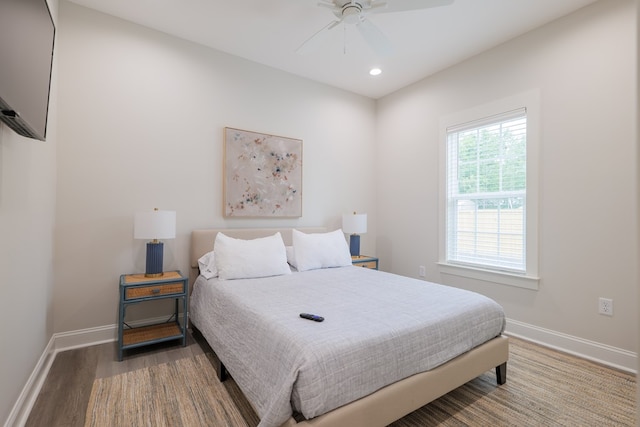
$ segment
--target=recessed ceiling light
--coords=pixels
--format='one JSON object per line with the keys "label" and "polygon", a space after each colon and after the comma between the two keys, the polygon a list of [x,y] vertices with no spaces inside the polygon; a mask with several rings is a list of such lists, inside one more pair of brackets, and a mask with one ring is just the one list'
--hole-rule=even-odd
{"label": "recessed ceiling light", "polygon": [[372,76],[376,76],[381,74],[382,72],[383,71],[379,68],[372,68],[369,72],[370,75]]}

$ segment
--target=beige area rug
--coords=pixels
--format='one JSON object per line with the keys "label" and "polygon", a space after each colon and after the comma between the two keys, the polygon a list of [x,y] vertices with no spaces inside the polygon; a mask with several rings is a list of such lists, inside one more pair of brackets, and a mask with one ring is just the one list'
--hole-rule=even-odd
{"label": "beige area rug", "polygon": [[562,426],[573,427],[636,426],[636,376],[610,369],[594,363],[551,350],[517,339],[510,339],[510,357],[507,368],[507,383],[496,387],[495,373],[488,372],[415,412],[392,424],[393,427],[468,426],[521,426],[525,427]]}
{"label": "beige area rug", "polygon": [[[635,426],[636,394],[635,377],[559,353],[519,340],[511,339],[506,385],[496,386],[494,372],[489,372],[392,424],[393,427],[464,426]],[[218,382],[214,369],[206,355],[195,356],[94,381],[85,426],[244,426],[248,425],[224,386]]]}
{"label": "beige area rug", "polygon": [[194,356],[109,377],[96,379],[93,385],[85,420],[85,426],[104,427],[139,427],[144,426],[155,427],[182,426],[187,427],[248,426],[223,384],[219,382],[214,369],[206,354]]}

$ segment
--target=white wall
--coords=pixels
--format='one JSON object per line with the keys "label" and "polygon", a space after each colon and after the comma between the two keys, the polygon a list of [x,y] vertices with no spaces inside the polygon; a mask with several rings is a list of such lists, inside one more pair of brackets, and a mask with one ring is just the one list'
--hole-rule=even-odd
{"label": "white wall", "polygon": [[[2,291],[3,321],[0,326],[0,420],[6,420],[47,345],[53,330],[52,311],[53,279],[53,248],[56,190],[56,143],[57,91],[56,85],[57,61],[54,55],[53,81],[51,89],[47,135],[47,141],[43,142],[19,136],[4,124],[0,123],[0,278]],[[49,0],[55,23],[57,19],[57,0]]]}
{"label": "white wall", "polygon": [[[637,118],[636,97],[636,22],[635,3],[630,0],[606,0],[595,4],[379,100],[377,127],[379,181],[377,245],[382,267],[392,272],[417,277],[419,264],[427,266],[427,280],[446,283],[487,294],[503,305],[510,319],[540,328],[633,352],[637,351],[638,326],[637,270],[637,166],[635,124]],[[442,143],[438,138],[438,121],[441,117],[526,91],[540,89],[542,123],[540,157],[540,289],[534,291],[443,275],[438,272],[438,158]],[[607,317],[597,314],[597,297],[614,299],[614,317]]]}
{"label": "white wall", "polygon": [[[178,268],[187,274],[190,230],[209,227],[298,226],[340,227],[341,215],[352,211],[369,212],[371,233],[362,236],[363,251],[375,253],[375,191],[374,178],[375,154],[375,101],[322,85],[162,34],[64,1],[60,9],[60,82],[55,287],[54,304],[54,332],[65,332],[117,323],[118,279],[120,274],[144,271],[144,242],[132,240],[133,213],[158,207],[177,211],[177,239],[165,242],[165,269]],[[303,216],[298,219],[226,219],[222,217],[222,174],[223,130],[225,126],[303,139]]]}
{"label": "white wall", "polygon": [[[144,269],[144,243],[132,239],[132,217],[136,211],[158,207],[178,211],[178,239],[166,242],[165,267],[187,270],[189,232],[195,228],[221,226],[339,226],[340,214],[354,210],[369,213],[369,232],[363,236],[363,252],[380,255],[382,269],[416,277],[418,265],[427,265],[427,278],[483,292],[501,302],[511,319],[630,351],[637,349],[638,174],[638,151],[634,148],[637,86],[636,17],[631,0],[606,0],[380,100],[374,101],[308,81],[121,21],[66,2],[61,2],[47,143],[26,140],[0,124],[0,259],[6,320],[0,332],[0,418],[5,420],[52,334],[116,323],[119,275]],[[439,117],[533,88],[541,89],[543,122],[540,247],[542,283],[538,292],[440,276],[435,264],[438,256],[438,123]],[[304,211],[301,219],[275,220],[224,219],[221,215],[222,161],[222,128],[228,126],[304,139]],[[609,318],[595,314],[598,295],[615,299],[615,317]],[[57,18],[57,0],[49,1]]]}

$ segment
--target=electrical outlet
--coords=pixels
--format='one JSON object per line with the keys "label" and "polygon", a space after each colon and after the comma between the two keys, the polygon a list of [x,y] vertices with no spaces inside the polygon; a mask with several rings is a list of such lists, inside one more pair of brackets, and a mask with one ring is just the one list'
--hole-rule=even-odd
{"label": "electrical outlet", "polygon": [[426,275],[426,271],[425,266],[419,266],[419,277],[425,277]]}
{"label": "electrical outlet", "polygon": [[598,309],[599,314],[610,316],[613,316],[613,300],[611,299],[603,298],[599,298],[599,302]]}

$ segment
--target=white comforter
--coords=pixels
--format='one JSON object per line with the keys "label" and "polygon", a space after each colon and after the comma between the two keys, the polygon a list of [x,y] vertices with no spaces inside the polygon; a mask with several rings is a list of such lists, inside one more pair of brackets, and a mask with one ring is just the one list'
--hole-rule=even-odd
{"label": "white comforter", "polygon": [[[291,416],[293,408],[307,418],[312,418],[369,394],[389,384],[417,373],[429,370],[497,336],[503,331],[505,323],[503,309],[492,300],[476,293],[374,270],[352,266],[311,271],[261,279],[224,280],[197,278],[191,299],[190,316],[254,407],[261,420],[259,427],[278,427]],[[299,318],[301,312],[317,314],[326,318],[320,323]]]}

